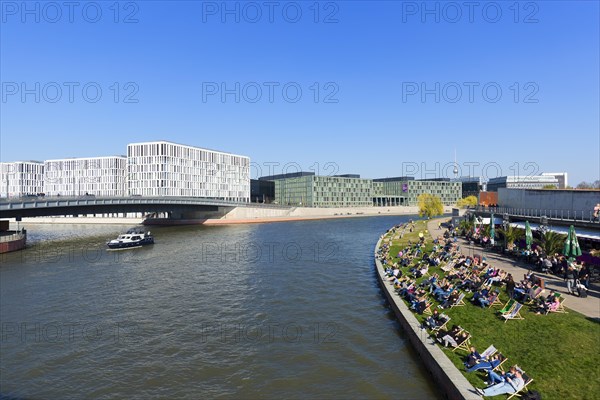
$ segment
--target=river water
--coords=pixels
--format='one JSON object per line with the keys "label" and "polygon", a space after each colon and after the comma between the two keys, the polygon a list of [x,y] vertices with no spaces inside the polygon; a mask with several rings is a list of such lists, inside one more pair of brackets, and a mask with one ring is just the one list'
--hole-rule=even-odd
{"label": "river water", "polygon": [[105,242],[128,227],[110,225],[28,226],[30,246],[24,251],[1,255],[0,276],[0,392],[2,397],[16,399],[145,398],[221,398],[244,399],[307,398],[330,399],[377,398],[426,399],[440,396],[399,328],[378,287],[373,267],[373,250],[380,233],[409,218],[389,216],[218,227],[164,227],[152,229],[157,244],[139,249],[113,252],[105,251]]}

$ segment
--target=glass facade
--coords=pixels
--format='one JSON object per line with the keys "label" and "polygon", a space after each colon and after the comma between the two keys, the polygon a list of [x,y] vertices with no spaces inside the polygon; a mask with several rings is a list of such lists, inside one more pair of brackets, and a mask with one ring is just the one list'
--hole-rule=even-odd
{"label": "glass facade", "polygon": [[418,196],[423,193],[430,193],[440,197],[444,205],[454,205],[461,197],[462,186],[461,182],[435,181],[374,181],[370,179],[324,176],[304,176],[300,177],[275,179],[275,198],[278,203],[284,205],[311,207],[354,207],[377,206],[394,206],[403,205],[416,206]]}

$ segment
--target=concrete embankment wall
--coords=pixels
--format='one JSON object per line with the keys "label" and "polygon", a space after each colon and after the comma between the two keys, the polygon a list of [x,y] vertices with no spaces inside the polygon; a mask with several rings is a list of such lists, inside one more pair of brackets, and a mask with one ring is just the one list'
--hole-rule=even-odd
{"label": "concrete embankment wall", "polygon": [[387,300],[395,314],[410,342],[441,391],[449,399],[466,399],[470,400],[481,399],[473,387],[438,346],[434,340],[429,337],[427,331],[421,329],[421,325],[412,312],[395,292],[393,285],[384,278],[384,269],[377,256],[377,251],[382,243],[381,238],[375,249],[375,261],[378,281]]}
{"label": "concrete embankment wall", "polygon": [[595,205],[600,202],[600,191],[596,190],[548,190],[514,189],[500,188],[498,191],[498,206],[522,209],[546,210],[548,214],[558,212],[559,216],[562,210],[566,218],[568,212],[570,216],[576,215],[578,216],[583,215],[587,217],[591,216]]}

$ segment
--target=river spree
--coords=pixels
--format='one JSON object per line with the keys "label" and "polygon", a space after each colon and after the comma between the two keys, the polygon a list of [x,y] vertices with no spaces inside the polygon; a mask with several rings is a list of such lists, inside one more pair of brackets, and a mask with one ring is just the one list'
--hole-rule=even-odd
{"label": "river spree", "polygon": [[108,252],[104,243],[128,227],[110,226],[27,226],[31,245],[24,251],[0,256],[0,317],[2,325],[0,369],[0,391],[3,397],[35,399],[124,398],[317,398],[322,399],[381,398],[419,399],[440,397],[385,304],[374,274],[373,251],[380,234],[390,227],[409,218],[395,216],[215,227],[151,228],[157,244],[135,250]]}

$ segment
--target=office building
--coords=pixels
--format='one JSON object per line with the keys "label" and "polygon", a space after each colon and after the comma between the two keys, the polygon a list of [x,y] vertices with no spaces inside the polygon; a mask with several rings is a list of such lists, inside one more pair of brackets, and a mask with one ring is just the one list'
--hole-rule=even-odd
{"label": "office building", "polygon": [[550,186],[557,188],[559,187],[559,181],[554,175],[536,175],[534,176],[503,176],[490,179],[487,184],[487,191],[493,192],[497,192],[499,188],[520,189],[541,189]]}
{"label": "office building", "polygon": [[44,163],[37,161],[19,161],[15,162],[4,162],[0,163],[0,197],[20,197],[30,195],[36,195],[44,192]]}
{"label": "office building", "polygon": [[127,152],[127,167],[128,187],[130,195],[200,197],[233,201],[246,202],[250,201],[250,161],[248,157],[164,141],[133,143],[128,145]]}
{"label": "office building", "polygon": [[49,160],[44,161],[44,193],[49,196],[82,196],[86,195],[103,196],[126,196],[126,167],[127,159],[123,156],[107,156],[105,157],[73,158]]}

